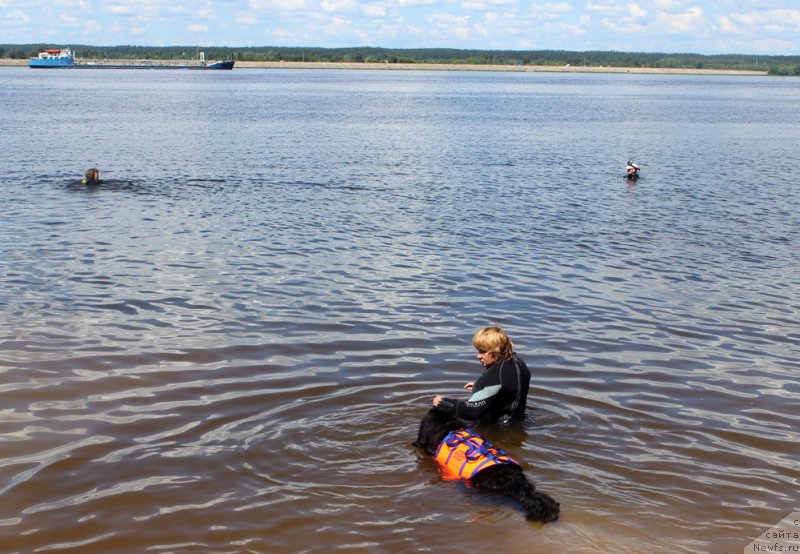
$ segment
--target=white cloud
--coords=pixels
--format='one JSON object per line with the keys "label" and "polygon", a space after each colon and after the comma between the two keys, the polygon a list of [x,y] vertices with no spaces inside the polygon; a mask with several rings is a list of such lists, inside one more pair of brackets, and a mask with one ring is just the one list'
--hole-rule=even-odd
{"label": "white cloud", "polygon": [[257,24],[258,20],[253,14],[249,13],[241,12],[237,12],[234,18],[237,23],[244,25],[252,25]]}
{"label": "white cloud", "polygon": [[559,3],[531,4],[531,10],[537,13],[543,12],[544,13],[565,13],[569,12],[573,10],[573,6],[571,4],[564,2]]}
{"label": "white cloud", "polygon": [[646,30],[646,26],[627,20],[622,20],[605,18],[601,20],[601,24],[605,27],[615,32],[632,34],[630,33],[640,33]]}
{"label": "white cloud", "polygon": [[663,12],[659,13],[656,18],[656,23],[659,28],[670,34],[679,34],[699,30],[705,23],[702,9],[696,6],[690,8],[683,12],[675,14]]}
{"label": "white cloud", "polygon": [[278,44],[286,42],[295,41],[297,38],[297,33],[295,30],[291,30],[282,28],[272,29],[265,30],[263,34],[269,40],[273,41],[273,44]]}
{"label": "white cloud", "polygon": [[426,20],[438,26],[466,26],[470,20],[470,16],[460,15],[445,13],[438,13],[425,16],[425,21]]}
{"label": "white cloud", "polygon": [[83,35],[90,37],[95,36],[99,33],[103,31],[102,25],[98,22],[94,20],[86,20],[83,24]]}
{"label": "white cloud", "polygon": [[555,24],[547,24],[544,29],[549,32],[555,32],[559,34],[564,33],[570,35],[577,36],[586,34],[587,30],[583,27],[579,25],[563,22]]}
{"label": "white cloud", "polygon": [[[616,4],[612,3],[596,4],[589,3],[586,7],[590,11],[595,12],[601,17],[599,22],[602,28],[614,33],[638,33],[642,32],[644,28],[643,24],[638,21],[648,16],[646,11],[639,3],[620,3]],[[582,14],[582,24],[587,26],[592,22],[587,14]]]}
{"label": "white cloud", "polygon": [[729,16],[722,16],[719,20],[719,27],[721,31],[725,33],[736,34],[740,34],[744,31],[732,22]]}
{"label": "white cloud", "polygon": [[461,39],[466,39],[470,37],[470,17],[466,16],[446,13],[438,13],[426,16],[425,20],[433,24],[438,31],[443,33],[447,36],[457,37]]}
{"label": "white cloud", "polygon": [[396,0],[395,4],[399,7],[420,7],[439,6],[444,3],[450,3],[448,2],[441,2],[437,0]]}
{"label": "white cloud", "polygon": [[102,11],[116,15],[129,15],[135,12],[134,8],[129,5],[119,4],[113,4],[102,7]]}
{"label": "white cloud", "polygon": [[665,11],[669,11],[673,12],[678,11],[684,8],[687,4],[687,0],[653,0],[653,6],[656,10]]}
{"label": "white cloud", "polygon": [[498,8],[514,7],[518,4],[516,0],[463,0],[461,4],[463,10],[468,11],[486,11]]}
{"label": "white cloud", "polygon": [[71,13],[67,12],[68,13],[62,13],[58,15],[58,19],[59,23],[69,27],[77,27],[82,25],[82,20]]}
{"label": "white cloud", "polygon": [[248,4],[251,9],[260,11],[267,10],[300,10],[308,8],[307,0],[249,0]]}
{"label": "white cloud", "polygon": [[740,26],[748,27],[754,30],[765,30],[770,31],[787,30],[791,28],[797,29],[800,25],[800,9],[778,9],[766,11],[756,11],[744,13],[734,13],[730,14],[730,19]]}
{"label": "white cloud", "polygon": [[202,10],[207,10],[210,5],[206,2],[205,7],[194,7],[190,8],[182,4],[174,2],[165,3],[158,0],[126,0],[115,0],[115,5],[126,9],[128,14],[135,16],[151,22],[165,17],[195,15]]}
{"label": "white cloud", "polygon": [[631,17],[639,19],[646,17],[647,13],[639,4],[628,4],[627,6]]}
{"label": "white cloud", "polygon": [[5,20],[13,24],[26,23],[30,21],[30,17],[24,13],[20,11],[16,11],[6,14]]}
{"label": "white cloud", "polygon": [[796,52],[800,50],[800,41],[796,38],[793,40],[763,39],[755,41],[755,52],[759,53],[780,52]]}
{"label": "white cloud", "polygon": [[209,28],[208,27],[207,25],[199,24],[193,24],[189,25],[188,30],[193,33],[203,32],[207,32]]}
{"label": "white cloud", "polygon": [[115,44],[128,33],[143,45],[192,43],[199,32],[210,43],[233,45],[302,45],[331,47],[364,44],[392,47],[516,48],[567,49],[618,49],[630,46],[643,51],[734,52],[754,52],[796,54],[800,49],[800,7],[796,0],[565,0],[169,0],[0,0],[0,34],[6,43],[69,40],[81,35],[94,44]]}
{"label": "white cloud", "polygon": [[366,5],[362,7],[362,12],[366,15],[370,17],[379,17],[377,18],[385,17],[387,14],[386,5]]}
{"label": "white cloud", "polygon": [[58,8],[73,9],[79,8],[82,2],[79,0],[52,0],[51,5]]}
{"label": "white cloud", "polygon": [[350,12],[355,10],[357,6],[355,0],[322,0],[320,5],[323,10],[329,12]]}
{"label": "white cloud", "polygon": [[349,20],[341,17],[336,16],[329,19],[325,27],[327,32],[334,35],[339,34],[345,31],[349,30],[350,25]]}
{"label": "white cloud", "polygon": [[[94,8],[85,0],[58,0],[52,5],[65,8],[74,11],[89,12],[93,12]],[[0,1],[0,7],[2,7],[2,1]]]}
{"label": "white cloud", "polygon": [[590,12],[596,12],[610,16],[622,16],[626,14],[628,10],[624,4],[608,3],[594,3],[590,1],[585,4],[585,9]]}

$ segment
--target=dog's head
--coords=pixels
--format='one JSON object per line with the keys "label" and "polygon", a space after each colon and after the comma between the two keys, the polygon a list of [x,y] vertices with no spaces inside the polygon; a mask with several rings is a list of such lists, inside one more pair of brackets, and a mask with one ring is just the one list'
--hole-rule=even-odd
{"label": "dog's head", "polygon": [[423,418],[420,424],[417,440],[412,443],[415,447],[423,448],[427,454],[433,456],[440,443],[449,432],[460,429],[464,427],[464,423],[456,418],[451,414],[433,406]]}

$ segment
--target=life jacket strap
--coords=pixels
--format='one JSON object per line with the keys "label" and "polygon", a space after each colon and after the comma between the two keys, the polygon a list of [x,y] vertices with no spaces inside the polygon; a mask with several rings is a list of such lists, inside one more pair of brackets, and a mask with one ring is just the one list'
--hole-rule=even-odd
{"label": "life jacket strap", "polygon": [[[440,444],[435,455],[436,460],[450,473],[458,477],[469,478],[487,466],[499,464],[519,464],[500,449],[492,446],[489,442],[468,429],[462,429],[457,431],[450,432]],[[453,459],[457,451],[460,455]]]}

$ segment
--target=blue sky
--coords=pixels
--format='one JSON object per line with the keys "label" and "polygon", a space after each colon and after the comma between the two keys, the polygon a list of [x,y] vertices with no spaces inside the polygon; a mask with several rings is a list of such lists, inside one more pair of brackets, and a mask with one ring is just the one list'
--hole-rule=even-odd
{"label": "blue sky", "polygon": [[109,45],[314,46],[326,47],[375,46],[394,48],[426,48],[431,47],[526,50],[552,49],[567,50],[608,50],[650,52],[778,54],[800,55],[800,2],[793,0],[336,0],[0,0],[0,43],[48,42],[66,46],[76,44]]}

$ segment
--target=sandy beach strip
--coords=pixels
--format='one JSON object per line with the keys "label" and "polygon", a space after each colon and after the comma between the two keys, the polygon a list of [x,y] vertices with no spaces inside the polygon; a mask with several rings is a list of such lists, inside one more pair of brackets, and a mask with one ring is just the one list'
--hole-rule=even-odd
{"label": "sandy beach strip", "polygon": [[[284,61],[273,62],[255,61],[236,61],[234,69],[315,69],[338,70],[369,70],[468,71],[517,72],[601,73],[679,74],[694,75],[729,75],[762,76],[767,75],[767,71],[712,69],[688,69],[666,68],[629,67],[583,66],[517,65],[418,63],[370,63],[340,62],[306,62]],[[27,59],[18,59],[0,58],[0,66],[16,67],[29,65]]]}
{"label": "sandy beach strip", "polygon": [[767,71],[734,70],[714,69],[686,69],[666,68],[586,66],[552,66],[548,65],[460,64],[425,63],[364,63],[342,62],[295,62],[291,61],[269,62],[258,62],[236,61],[235,69],[343,69],[352,70],[356,69],[373,70],[425,70],[448,71],[494,71],[517,72],[553,72],[576,73],[648,73],[652,74],[745,75],[758,76],[767,75]]}

